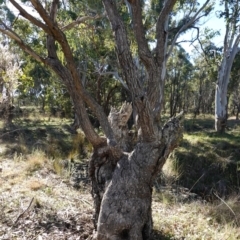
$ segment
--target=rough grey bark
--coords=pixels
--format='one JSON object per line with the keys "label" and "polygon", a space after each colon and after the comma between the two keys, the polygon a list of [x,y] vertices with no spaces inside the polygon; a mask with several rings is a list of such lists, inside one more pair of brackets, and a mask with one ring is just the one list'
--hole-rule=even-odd
{"label": "rough grey bark", "polygon": [[145,142],[138,142],[133,151],[122,153],[119,160],[106,154],[104,162],[100,162],[102,151],[100,151],[101,154],[95,152],[91,160],[92,169],[91,167],[93,186],[93,195],[95,202],[95,225],[98,229],[94,239],[102,240],[113,239],[129,239],[134,240],[149,239],[151,235],[152,225],[151,207],[152,191],[152,186],[155,178],[161,169],[169,154],[178,144],[182,136],[182,131],[181,122],[183,118],[182,113],[175,118],[170,119],[158,132],[159,137],[157,141]]}

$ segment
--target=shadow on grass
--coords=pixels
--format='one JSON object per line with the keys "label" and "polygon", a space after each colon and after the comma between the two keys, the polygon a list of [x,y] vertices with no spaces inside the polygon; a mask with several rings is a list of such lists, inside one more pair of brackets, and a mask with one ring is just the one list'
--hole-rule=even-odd
{"label": "shadow on grass", "polygon": [[61,124],[53,123],[34,121],[29,120],[27,121],[24,120],[14,125],[0,130],[0,138],[1,144],[5,144],[7,150],[1,153],[2,156],[12,156],[15,154],[26,154],[30,153],[35,149],[43,150],[51,157],[55,157],[54,154],[61,155],[64,159],[70,151],[72,147],[71,140],[73,136],[71,132],[70,126],[66,124]]}
{"label": "shadow on grass", "polygon": [[[198,194],[204,198],[210,200],[209,198],[213,197],[213,191],[217,192],[221,197],[226,196],[234,192],[237,192],[240,184],[239,180],[240,178],[239,165],[240,153],[234,150],[226,152],[226,150],[222,150],[219,145],[215,151],[210,151],[203,147],[198,145],[199,146],[192,146],[190,152],[186,149],[177,149],[174,154],[171,158],[173,168],[175,168],[174,171],[177,171],[180,176],[177,181],[177,184],[187,188],[191,191]],[[229,159],[230,154],[233,158]],[[234,155],[235,159],[233,159]]]}
{"label": "shadow on grass", "polygon": [[174,240],[174,239],[173,237],[168,235],[168,236],[165,235],[161,232],[159,230],[153,229],[152,233],[151,240]]}
{"label": "shadow on grass", "polygon": [[[91,220],[92,212],[89,210],[83,210],[83,212],[77,214],[75,213],[66,213],[58,211],[51,209],[44,208],[29,212],[28,218],[21,218],[12,228],[13,232],[16,231],[20,233],[17,239],[42,239],[41,235],[44,236],[44,239],[89,239],[88,237],[92,235],[94,229],[93,224]],[[60,213],[62,214],[59,216]],[[31,229],[31,231],[28,230]]]}
{"label": "shadow on grass", "polygon": [[214,127],[214,119],[206,118],[202,118],[204,119],[185,119],[184,122],[184,128],[185,130],[190,132],[201,131],[204,129],[210,130],[212,129],[213,131]]}
{"label": "shadow on grass", "polygon": [[[170,162],[170,166],[179,177],[174,183],[187,188],[191,191],[200,195],[207,200],[215,199],[213,192],[216,192],[221,197],[226,196],[239,191],[240,181],[240,173],[239,169],[240,163],[240,134],[237,133],[240,129],[239,127],[232,128],[232,130],[222,134],[216,133],[211,126],[215,123],[213,119],[194,119],[194,125],[191,119],[187,119],[185,123],[185,137],[177,148],[168,160]],[[233,126],[236,124],[236,120],[229,120],[229,125]]]}
{"label": "shadow on grass", "polygon": [[[213,117],[201,117],[200,119],[198,115],[198,118],[193,118],[189,119],[189,118],[184,120],[184,129],[188,132],[206,131],[215,131],[215,121]],[[240,120],[230,119],[228,119],[227,122],[227,131],[232,130],[236,128],[240,125]]]}

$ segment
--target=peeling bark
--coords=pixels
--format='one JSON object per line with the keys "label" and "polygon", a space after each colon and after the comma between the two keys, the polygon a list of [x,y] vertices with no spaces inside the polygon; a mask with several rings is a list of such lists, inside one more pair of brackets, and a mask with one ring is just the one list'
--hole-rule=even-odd
{"label": "peeling bark", "polygon": [[109,122],[114,132],[114,135],[118,145],[123,151],[129,151],[130,149],[129,139],[128,134],[129,136],[129,130],[127,124],[128,121],[132,113],[132,107],[131,103],[127,103],[125,102],[122,106],[120,110],[118,112],[116,108],[111,108],[111,110],[108,117]]}

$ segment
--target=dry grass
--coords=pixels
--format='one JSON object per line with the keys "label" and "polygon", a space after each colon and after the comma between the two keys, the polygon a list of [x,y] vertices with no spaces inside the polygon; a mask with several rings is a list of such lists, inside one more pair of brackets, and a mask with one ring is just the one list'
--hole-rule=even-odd
{"label": "dry grass", "polygon": [[30,180],[28,183],[28,187],[31,188],[29,189],[35,191],[39,190],[45,186],[45,185],[42,181],[37,179],[32,179],[34,180]]}
{"label": "dry grass", "polygon": [[[232,214],[227,207],[222,205],[223,211],[216,206],[206,202],[202,201],[197,201],[186,203],[176,202],[176,200],[174,204],[166,204],[158,202],[153,202],[153,212],[154,228],[161,232],[166,239],[183,240],[181,239],[188,240],[235,240],[240,239],[240,227],[236,226],[236,222]],[[217,219],[221,217],[221,222]],[[235,208],[237,206],[234,204]]]}
{"label": "dry grass", "polygon": [[220,201],[218,201],[214,204],[211,207],[210,211],[210,215],[220,224],[225,224],[229,225],[234,226],[240,230],[240,196],[231,196],[231,197],[225,200],[220,198],[219,197]]}
{"label": "dry grass", "polygon": [[[46,167],[47,158],[41,153],[36,151],[24,160],[14,161],[10,159],[3,159],[1,163],[2,171],[0,178],[1,182],[0,189],[1,193],[0,206],[2,213],[0,217],[0,236],[5,236],[0,239],[54,239],[91,239],[93,228],[91,219],[92,215],[92,200],[88,190],[84,189],[77,191],[71,187],[67,181],[63,181],[62,178],[54,173],[51,168]],[[233,240],[240,239],[239,217],[240,207],[238,196],[225,200],[219,200],[211,204],[201,200],[182,201],[182,198],[163,191],[160,197],[158,192],[154,193],[153,205],[152,207],[153,211],[154,229],[162,233],[156,236],[155,240],[163,239],[188,240]],[[31,168],[33,162],[38,164],[38,168]],[[29,168],[32,172],[29,176]]]}
{"label": "dry grass", "polygon": [[[2,170],[0,174],[0,182],[5,183],[0,185],[1,198],[0,199],[0,239],[16,239],[20,240],[27,239],[61,239],[90,239],[93,229],[91,218],[92,214],[92,206],[90,194],[84,191],[77,191],[70,186],[68,182],[62,180],[60,176],[56,175],[51,168],[46,167],[46,158],[40,153],[35,151],[27,160],[15,161],[11,159],[1,159],[0,163]],[[10,184],[11,179],[15,179],[14,184]],[[37,168],[33,167],[33,163],[37,164]],[[21,176],[21,180],[17,177],[13,178],[13,176]],[[31,169],[31,175],[28,174]]]}
{"label": "dry grass", "polygon": [[[55,137],[47,140],[53,144],[48,146],[48,152],[37,149],[32,151],[26,150],[25,140],[20,135],[21,151],[7,157],[1,156],[0,161],[0,209],[0,239],[16,239],[21,240],[28,239],[59,240],[63,239],[74,240],[91,239],[93,230],[92,219],[93,204],[89,188],[82,188],[78,191],[72,187],[62,170],[59,159],[53,159],[49,156],[59,156],[60,143]],[[197,198],[190,199],[186,197],[188,190],[177,195],[168,189],[164,189],[160,192],[154,192],[152,207],[155,233],[155,240],[235,240],[240,239],[240,201],[239,196],[235,195],[226,199],[218,196],[214,202],[210,203]],[[172,155],[182,161],[176,161],[174,166],[168,162],[165,166],[165,181],[168,185],[179,183],[181,177],[199,166],[204,168],[204,164],[200,165],[198,161],[205,157],[217,162],[223,172],[229,162],[228,157],[224,155],[232,146],[233,157],[238,155],[234,150],[238,137],[227,135],[219,145],[219,136],[214,136],[196,133],[198,134],[185,134],[184,138],[185,142],[178,150],[178,154]],[[70,159],[90,152],[91,146],[87,145],[81,133],[71,138],[71,149],[66,152]],[[190,183],[190,188],[195,184],[200,184],[199,176]],[[51,118],[50,123],[58,125],[57,120]],[[185,166],[191,166],[187,169],[181,165],[183,161],[187,161]],[[83,146],[87,147],[79,152],[79,147]],[[216,146],[218,153],[213,152]]]}
{"label": "dry grass", "polygon": [[35,150],[34,152],[28,155],[27,156],[26,167],[26,171],[30,173],[38,170],[42,168],[47,164],[49,165],[49,161],[46,156],[46,155],[43,151],[39,150]]}
{"label": "dry grass", "polygon": [[74,159],[78,158],[79,159],[83,159],[89,156],[89,155],[92,151],[92,146],[87,140],[83,131],[79,129],[77,130],[77,134],[73,135],[72,139],[71,140],[71,150],[68,156],[69,159]]}

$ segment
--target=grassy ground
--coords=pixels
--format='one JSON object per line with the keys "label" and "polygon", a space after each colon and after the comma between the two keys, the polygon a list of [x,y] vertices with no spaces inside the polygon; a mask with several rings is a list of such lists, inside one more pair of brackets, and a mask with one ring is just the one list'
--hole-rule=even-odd
{"label": "grassy ground", "polygon": [[[88,183],[82,184],[76,189],[72,181],[71,159],[76,162],[81,163],[85,162],[92,147],[87,143],[82,134],[71,134],[70,121],[66,119],[50,118],[32,112],[15,120],[14,124],[11,128],[2,126],[0,134],[0,232],[0,239],[39,239],[91,239],[93,230],[92,219],[92,200],[90,194],[90,187]],[[154,239],[175,240],[185,239],[194,240],[231,240],[240,239],[240,198],[239,194],[240,128],[238,122],[231,120],[227,133],[221,136],[214,133],[213,128],[214,120],[209,116],[193,120],[187,118],[185,122],[186,131],[181,145],[173,153],[164,167],[164,171],[157,182],[154,189],[153,200]]]}
{"label": "grassy ground", "polygon": [[169,175],[172,183],[179,184],[202,196],[205,199],[213,199],[218,195],[221,197],[225,197],[234,193],[236,194],[239,192],[240,182],[240,127],[238,122],[234,120],[228,120],[228,131],[224,134],[217,134],[213,129],[214,121],[210,116],[206,119],[196,119],[194,122],[190,119],[186,119],[185,124],[186,131],[184,134],[183,140],[178,149],[175,150],[165,166],[165,173]]}
{"label": "grassy ground", "polygon": [[33,169],[31,159],[21,159],[17,160],[9,159],[3,159],[1,163],[2,170],[1,177],[1,191],[0,208],[1,212],[0,219],[0,239],[73,239],[89,239],[89,236],[92,234],[93,228],[91,221],[92,211],[92,204],[89,192],[85,189],[78,191],[72,187],[64,177],[55,174],[48,160],[40,167]]}

